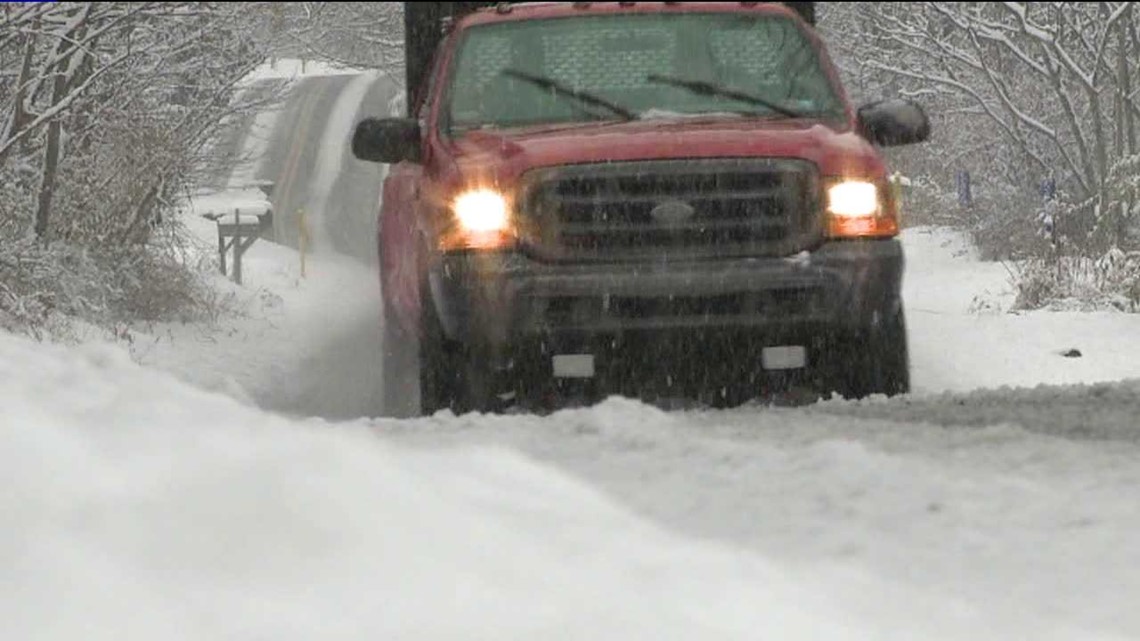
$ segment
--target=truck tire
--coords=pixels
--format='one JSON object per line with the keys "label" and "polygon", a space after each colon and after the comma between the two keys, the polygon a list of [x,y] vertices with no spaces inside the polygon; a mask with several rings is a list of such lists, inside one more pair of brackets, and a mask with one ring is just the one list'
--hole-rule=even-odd
{"label": "truck tire", "polygon": [[457,347],[454,342],[447,340],[437,314],[426,284],[421,290],[421,327],[419,342],[418,374],[420,390],[420,404],[421,414],[427,416],[441,410],[449,409],[456,413],[461,413],[459,387],[459,372],[456,355]]}
{"label": "truck tire", "polygon": [[909,351],[904,309],[900,308],[896,314],[888,318],[879,326],[865,329],[848,338],[847,344],[838,350],[842,356],[835,365],[837,369],[833,378],[837,383],[836,388],[846,399],[859,399],[876,394],[891,396],[908,393],[910,388]]}
{"label": "truck tire", "polygon": [[469,412],[499,412],[507,408],[501,394],[505,389],[503,373],[494,367],[495,360],[493,351],[478,344],[468,345],[446,337],[427,286],[425,284],[422,295],[422,302],[419,368],[421,414],[428,415],[447,409],[458,415]]}
{"label": "truck tire", "polygon": [[458,406],[462,412],[496,413],[506,411],[508,404],[503,397],[511,388],[508,375],[495,366],[498,361],[493,349],[481,344],[465,345],[458,350],[456,365],[459,371],[458,382]]}
{"label": "truck tire", "polygon": [[420,412],[419,406],[415,403],[417,382],[415,377],[408,374],[418,369],[418,357],[415,336],[403,329],[390,305],[385,301],[383,305],[384,320],[382,338],[383,357],[382,370],[382,410],[384,416],[403,418],[417,416]]}

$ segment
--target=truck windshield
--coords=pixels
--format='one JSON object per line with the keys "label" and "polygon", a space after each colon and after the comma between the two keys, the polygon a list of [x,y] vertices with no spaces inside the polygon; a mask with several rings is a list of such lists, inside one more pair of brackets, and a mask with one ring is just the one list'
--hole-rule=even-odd
{"label": "truck windshield", "polygon": [[652,14],[601,15],[513,21],[467,28],[452,71],[444,124],[450,132],[487,127],[515,127],[541,124],[656,117],[662,115],[740,114],[757,117],[803,117],[829,119],[842,118],[844,109],[821,65],[816,50],[791,19],[775,15],[720,13],[660,13]]}

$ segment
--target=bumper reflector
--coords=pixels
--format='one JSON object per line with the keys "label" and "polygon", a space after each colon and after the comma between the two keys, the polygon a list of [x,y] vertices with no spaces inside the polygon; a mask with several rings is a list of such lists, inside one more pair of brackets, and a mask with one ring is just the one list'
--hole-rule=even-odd
{"label": "bumper reflector", "polygon": [[565,354],[552,356],[553,376],[559,378],[591,378],[595,376],[594,358],[593,354]]}
{"label": "bumper reflector", "polygon": [[761,355],[761,363],[763,368],[767,370],[778,370],[797,369],[806,367],[807,363],[806,349],[802,346],[776,346],[763,348]]}

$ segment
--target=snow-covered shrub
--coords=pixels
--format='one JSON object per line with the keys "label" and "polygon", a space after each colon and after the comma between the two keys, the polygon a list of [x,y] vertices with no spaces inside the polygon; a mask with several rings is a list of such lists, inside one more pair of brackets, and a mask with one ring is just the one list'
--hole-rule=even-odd
{"label": "snow-covered shrub", "polygon": [[43,338],[58,333],[69,319],[78,319],[102,327],[135,320],[195,320],[211,316],[219,303],[206,283],[207,254],[184,250],[183,241],[171,238],[142,245],[127,245],[116,248],[83,246],[64,241],[56,241],[46,246],[30,238],[18,239],[0,236],[0,326],[7,330]]}
{"label": "snow-covered shrub", "polygon": [[48,330],[48,325],[62,316],[67,317],[100,320],[114,294],[107,278],[109,274],[82,249],[59,243],[46,247],[30,239],[0,238],[0,324],[7,330],[43,337]]}
{"label": "snow-covered shrub", "polygon": [[1107,251],[1120,247],[1128,249],[1140,249],[1140,153],[1123,158],[1113,165],[1108,173],[1103,190],[1092,200],[1090,220],[1091,228],[1088,235],[1090,247]]}
{"label": "snow-covered shrub", "polygon": [[1088,310],[1113,308],[1129,312],[1140,312],[1140,252],[1127,253],[1117,247],[1099,257],[1066,256],[1053,259],[1033,259],[1020,264],[1015,271],[1017,296],[1015,308],[1034,309],[1042,308]]}
{"label": "snow-covered shrub", "polygon": [[207,284],[206,273],[216,270],[216,255],[213,249],[194,247],[177,226],[172,223],[155,232],[144,249],[119,256],[115,262],[122,266],[117,274],[116,286],[123,296],[116,306],[116,315],[123,320],[142,320],[147,321],[176,320],[186,322],[213,316],[217,302],[212,288]]}
{"label": "snow-covered shrub", "polygon": [[1019,293],[1018,304],[1026,309],[1049,306],[1112,307],[1128,311],[1140,311],[1140,178],[1140,155],[1132,155],[1115,164],[1110,171],[1103,189],[1094,197],[1076,203],[1059,201],[1043,209],[1040,218],[1043,242],[1033,258],[1020,268],[1016,285]]}
{"label": "snow-covered shrub", "polygon": [[[983,258],[1024,262],[1023,304],[1035,307],[1073,294],[1073,287],[1102,289],[1081,296],[1110,299],[1119,294],[1129,276],[1095,276],[1097,263],[1117,249],[1127,255],[1140,244],[1140,91],[1136,82],[1140,75],[1140,13],[1131,3],[824,3],[819,21],[852,96],[859,102],[897,95],[916,99],[926,107],[934,126],[930,143],[888,151],[892,167],[912,176],[931,176],[933,185],[917,181],[906,210],[910,222],[956,226],[971,231]],[[969,172],[975,185],[973,206],[959,207],[953,187],[956,172]],[[1047,205],[1041,188],[1048,180],[1054,201]]]}

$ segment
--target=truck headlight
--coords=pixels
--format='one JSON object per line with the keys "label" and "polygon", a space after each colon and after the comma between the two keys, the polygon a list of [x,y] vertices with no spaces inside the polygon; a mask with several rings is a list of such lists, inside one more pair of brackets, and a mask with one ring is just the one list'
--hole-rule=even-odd
{"label": "truck headlight", "polygon": [[869,182],[853,180],[848,180],[832,185],[828,190],[828,210],[832,215],[842,217],[861,217],[875,215],[879,208],[879,198],[876,185]]}
{"label": "truck headlight", "polygon": [[453,210],[457,220],[462,229],[469,233],[488,233],[506,231],[510,224],[506,199],[500,193],[487,189],[477,189],[462,193],[455,200],[453,204]]}
{"label": "truck headlight", "polygon": [[827,235],[832,238],[888,238],[897,236],[899,232],[897,206],[890,191],[881,190],[878,183],[859,179],[836,177],[825,181],[825,193],[827,217]]}

